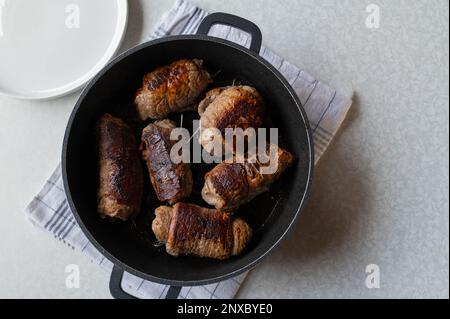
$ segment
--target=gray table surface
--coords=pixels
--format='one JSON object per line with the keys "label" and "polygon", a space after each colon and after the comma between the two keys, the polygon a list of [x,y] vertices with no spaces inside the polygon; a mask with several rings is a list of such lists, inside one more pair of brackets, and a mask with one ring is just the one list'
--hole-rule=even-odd
{"label": "gray table surface", "polygon": [[[449,46],[449,0],[403,0],[399,1],[373,0],[381,9],[380,28],[370,30],[366,25],[366,8],[372,1],[348,0],[292,0],[286,1],[254,0],[194,0],[198,4],[211,11],[223,11],[237,14],[254,21],[261,27],[266,45],[318,78],[347,94],[354,94],[354,105],[344,126],[318,166],[311,200],[300,221],[280,248],[251,273],[239,293],[239,298],[371,298],[390,297],[394,298],[449,297]],[[77,93],[57,100],[41,102],[32,102],[0,98],[0,215],[0,297],[69,298],[110,298],[108,287],[109,275],[86,259],[31,225],[25,218],[23,209],[58,164],[65,124],[77,98]],[[162,0],[142,1],[130,0],[132,14],[125,46],[131,46],[144,38],[163,12],[172,5],[172,1]],[[79,289],[67,289],[65,267],[69,264],[78,264],[81,272],[81,285]],[[379,289],[368,289],[365,284],[367,264],[377,264],[380,268],[381,280]]]}

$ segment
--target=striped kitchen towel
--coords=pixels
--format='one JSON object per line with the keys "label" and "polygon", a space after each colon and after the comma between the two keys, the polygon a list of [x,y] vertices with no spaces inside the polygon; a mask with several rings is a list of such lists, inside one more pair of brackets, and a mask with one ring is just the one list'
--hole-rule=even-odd
{"label": "striped kitchen towel", "polygon": [[[342,123],[352,103],[351,99],[339,93],[269,50],[263,47],[260,54],[277,68],[286,77],[297,93],[308,115],[314,135],[316,163],[326,149]],[[61,167],[59,166],[41,190],[27,207],[26,212],[30,221],[70,247],[87,255],[93,262],[98,264],[108,271],[112,270],[112,263],[107,259],[90,243],[77,224],[66,200],[61,175]],[[195,33],[199,24],[208,13],[194,5],[184,0],[178,0],[170,11],[166,13],[148,38],[152,39],[170,35]],[[204,286],[182,288],[178,298],[194,299],[199,298],[211,298],[228,299],[234,297],[247,274],[242,275],[222,282]],[[125,291],[140,298],[164,298],[168,290],[168,286],[146,281],[125,272],[122,285]],[[212,28],[210,35],[221,37],[248,47],[250,43],[250,37],[245,33],[230,27],[217,25]]]}

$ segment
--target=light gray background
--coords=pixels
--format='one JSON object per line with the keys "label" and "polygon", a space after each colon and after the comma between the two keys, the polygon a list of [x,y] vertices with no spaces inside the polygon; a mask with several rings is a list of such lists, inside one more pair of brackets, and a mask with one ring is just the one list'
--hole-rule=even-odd
{"label": "light gray background", "polygon": [[[282,246],[250,274],[237,297],[244,298],[310,298],[449,297],[449,147],[449,51],[448,44],[449,0],[424,1],[298,0],[283,1],[267,0],[194,0],[198,4],[211,11],[225,11],[246,17],[261,26],[266,45],[318,78],[347,94],[355,94],[355,102],[344,127],[318,166],[311,201],[299,222]],[[43,102],[30,102],[0,98],[0,215],[0,297],[77,298],[109,298],[107,273],[30,224],[25,218],[23,209],[58,164],[65,126],[78,94],[56,100]],[[131,0],[129,34],[142,34],[127,37],[125,45],[130,46],[144,39],[161,14],[171,7],[172,1],[163,0],[143,1]],[[365,266],[373,262],[381,268],[381,288],[369,290],[365,286]],[[366,7],[371,1],[381,7],[381,27],[371,31],[365,27]],[[79,264],[81,271],[81,289],[65,288],[65,266],[72,263]]]}

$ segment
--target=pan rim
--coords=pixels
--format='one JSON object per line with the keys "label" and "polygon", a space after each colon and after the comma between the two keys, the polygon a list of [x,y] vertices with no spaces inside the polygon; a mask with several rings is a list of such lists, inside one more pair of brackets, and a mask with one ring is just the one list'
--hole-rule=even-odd
{"label": "pan rim", "polygon": [[[259,55],[248,49],[232,42],[219,38],[203,35],[177,35],[154,40],[141,44],[122,53],[105,66],[89,83],[82,92],[69,118],[66,128],[63,142],[62,157],[62,173],[64,188],[69,206],[72,211],[79,226],[92,245],[104,256],[116,266],[127,272],[140,278],[161,284],[176,286],[197,286],[215,283],[237,276],[255,267],[267,256],[277,248],[298,220],[300,215],[303,210],[311,191],[314,169],[314,143],[311,129],[307,115],[297,95],[292,87],[281,73],[267,61]],[[174,280],[157,277],[133,268],[120,260],[108,251],[96,240],[94,235],[88,230],[78,212],[72,198],[67,175],[67,160],[66,156],[73,123],[80,108],[85,98],[92,88],[103,76],[107,72],[118,63],[137,52],[151,46],[163,43],[183,40],[191,40],[211,42],[221,45],[229,46],[251,57],[270,71],[283,85],[295,103],[303,121],[306,132],[308,146],[309,150],[308,177],[306,183],[305,190],[299,205],[289,224],[278,239],[267,250],[245,266],[223,275],[202,279],[184,281],[182,280]]]}

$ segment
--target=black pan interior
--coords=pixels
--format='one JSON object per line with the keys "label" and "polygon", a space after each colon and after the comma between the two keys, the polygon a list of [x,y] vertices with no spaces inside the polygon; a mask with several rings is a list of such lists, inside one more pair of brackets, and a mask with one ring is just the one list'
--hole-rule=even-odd
{"label": "black pan interior", "polygon": [[[285,233],[294,219],[307,191],[310,179],[311,153],[306,124],[298,108],[297,102],[276,75],[256,58],[233,46],[202,39],[181,38],[170,41],[162,41],[142,47],[125,58],[121,58],[95,80],[81,98],[72,116],[66,136],[63,155],[63,166],[67,191],[77,218],[95,245],[114,262],[145,278],[163,283],[190,285],[206,283],[233,275],[253,265],[273,247]],[[96,211],[96,189],[98,185],[98,175],[95,151],[94,126],[99,117],[106,112],[119,116],[130,123],[139,139],[141,128],[146,124],[138,121],[132,105],[133,98],[144,74],[180,58],[201,58],[212,74],[216,74],[212,87],[236,84],[247,84],[255,87],[264,98],[267,106],[266,127],[279,127],[280,145],[294,154],[297,159],[293,167],[286,171],[281,180],[273,185],[270,190],[239,209],[236,213],[250,224],[254,230],[254,237],[242,255],[226,261],[219,261],[187,256],[175,258],[166,254],[163,247],[157,247],[151,228],[155,208],[163,204],[158,202],[146,174],[146,192],[141,214],[126,223],[118,222],[113,223],[100,219]],[[211,169],[214,165],[192,164],[194,179],[194,190],[189,202],[208,207],[200,195],[204,173]],[[182,126],[192,129],[192,120],[200,118],[196,112],[185,112]],[[180,124],[180,114],[169,117]]]}

